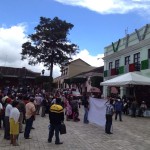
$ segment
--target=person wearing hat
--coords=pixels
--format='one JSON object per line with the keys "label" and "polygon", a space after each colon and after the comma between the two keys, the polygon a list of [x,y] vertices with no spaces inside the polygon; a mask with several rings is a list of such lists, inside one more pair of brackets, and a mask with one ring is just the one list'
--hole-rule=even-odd
{"label": "person wearing hat", "polygon": [[25,128],[24,137],[26,139],[31,139],[30,136],[30,132],[32,128],[33,122],[35,119],[36,109],[34,103],[35,98],[34,97],[30,97],[30,102],[26,104],[25,109],[26,107],[26,115],[25,113],[26,120],[26,124]]}
{"label": "person wearing hat", "polygon": [[61,100],[60,98],[56,98],[56,104],[52,104],[50,108],[49,114],[50,126],[48,141],[50,144],[52,141],[52,140],[54,133],[55,130],[55,139],[56,137],[55,141],[55,144],[62,144],[64,143],[60,142],[59,136],[59,132],[60,130],[61,124],[64,120],[64,114],[63,107],[61,105]]}
{"label": "person wearing hat", "polygon": [[4,135],[4,139],[5,139],[9,140],[10,138],[10,125],[9,120],[10,114],[12,107],[11,102],[12,104],[12,99],[8,98],[6,100],[5,116],[5,122]]}

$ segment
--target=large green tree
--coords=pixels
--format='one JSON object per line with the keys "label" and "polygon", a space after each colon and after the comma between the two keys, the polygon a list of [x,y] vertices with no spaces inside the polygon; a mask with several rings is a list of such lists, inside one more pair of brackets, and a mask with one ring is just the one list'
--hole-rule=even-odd
{"label": "large green tree", "polygon": [[65,21],[61,20],[57,17],[56,17],[52,19],[43,17],[40,17],[40,21],[38,25],[34,28],[35,32],[32,34],[28,35],[29,41],[23,44],[22,47],[22,51],[21,56],[22,54],[22,60],[27,59],[30,65],[35,65],[39,63],[43,63],[45,67],[49,70],[50,70],[50,78],[52,78],[53,72],[53,65],[58,65],[60,66],[66,62],[67,62],[72,59],[72,55],[75,55],[78,51],[78,46],[70,41],[67,37],[69,35],[69,31],[74,27],[74,25]]}

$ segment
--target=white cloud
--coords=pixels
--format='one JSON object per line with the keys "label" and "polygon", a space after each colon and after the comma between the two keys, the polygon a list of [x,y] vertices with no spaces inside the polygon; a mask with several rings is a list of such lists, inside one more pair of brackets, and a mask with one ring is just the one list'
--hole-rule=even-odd
{"label": "white cloud", "polygon": [[[25,67],[28,69],[33,70],[31,71],[42,73],[40,72],[44,69],[45,71],[45,75],[49,75],[51,73],[47,69],[42,66],[44,65],[40,64],[35,66],[28,65],[28,64],[27,60],[21,61],[21,54],[20,54],[22,50],[22,44],[27,41],[27,36],[25,32],[26,30],[26,26],[22,24],[18,24],[20,25],[13,26],[9,28],[5,27],[0,27],[0,66],[14,67],[19,68]],[[73,60],[79,58],[80,58],[86,62],[93,66],[101,66],[103,65],[103,61],[100,59],[98,61],[98,58],[103,58],[103,54],[100,54],[96,56],[91,56],[88,51],[89,50],[83,50],[75,56],[74,55]],[[60,75],[60,69],[58,66],[54,66],[53,75],[53,77],[56,77]]]}
{"label": "white cloud", "polygon": [[102,57],[104,57],[104,54],[99,54],[96,56],[94,56],[90,55],[87,49],[83,49],[85,50],[81,50],[80,53],[78,53],[75,57],[74,55],[73,60],[80,58],[81,59],[86,62],[92,66],[96,67],[103,66],[104,65],[104,61],[103,63]]}
{"label": "white cloud", "polygon": [[[104,54],[99,54],[95,56],[90,55],[90,54],[87,49],[84,49],[80,51],[77,55],[73,56],[73,60],[71,61],[78,59],[79,58],[86,62],[92,66],[95,67],[99,67],[104,65],[103,59],[102,59],[104,56]],[[61,72],[60,74],[60,68],[57,66],[55,66],[54,73],[54,77],[60,76]]]}
{"label": "white cloud", "polygon": [[3,28],[5,27],[0,28],[0,53],[1,53],[0,57],[0,61],[4,62],[5,65],[7,62],[11,64],[12,63],[17,63],[15,62],[19,59],[21,59],[21,55],[18,53],[21,53],[21,44],[26,41],[26,38],[24,33],[25,27],[22,25],[16,25],[18,26],[13,26],[9,28]]}
{"label": "white cloud", "polygon": [[[49,71],[44,68],[42,64],[41,64],[34,66],[28,65],[28,61],[26,60],[22,61],[21,58],[22,44],[27,41],[27,36],[25,32],[26,30],[26,26],[22,24],[18,24],[18,25],[10,27],[11,28],[5,27],[7,26],[0,27],[0,66],[14,67],[19,68],[25,67],[30,70],[41,73],[42,70],[45,69],[45,75],[49,75],[50,74]],[[53,75],[55,76],[59,76],[60,74],[60,70],[58,66],[54,66],[54,71]]]}
{"label": "white cloud", "polygon": [[145,13],[150,13],[150,0],[54,0],[56,1],[67,5],[80,6],[91,10],[97,12],[101,14],[122,14],[127,13],[131,11],[137,11],[141,12],[143,9]]}

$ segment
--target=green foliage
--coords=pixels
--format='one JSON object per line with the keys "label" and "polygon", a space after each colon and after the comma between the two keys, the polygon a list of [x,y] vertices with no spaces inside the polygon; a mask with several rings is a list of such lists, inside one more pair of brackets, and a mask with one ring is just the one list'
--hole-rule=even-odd
{"label": "green foliage", "polygon": [[97,76],[93,76],[95,77],[91,77],[91,86],[95,87],[100,88],[100,82],[103,82],[103,77]]}
{"label": "green foliage", "polygon": [[81,94],[82,92],[82,90],[81,85],[86,82],[87,79],[85,78],[71,78],[70,81],[71,84],[76,84],[76,85],[78,88],[80,92]]}
{"label": "green foliage", "polygon": [[85,78],[72,78],[68,79],[64,79],[64,83],[69,84],[67,85],[74,84],[81,84],[85,83],[87,79]]}
{"label": "green foliage", "polygon": [[69,79],[64,79],[64,83],[68,84],[69,86],[71,84],[71,80]]}
{"label": "green foliage", "polygon": [[64,83],[68,84],[70,87],[71,84],[75,84],[79,87],[81,84],[85,83],[87,79],[85,78],[72,78],[68,79],[64,79]]}
{"label": "green foliage", "polygon": [[55,90],[58,86],[58,84],[56,83],[52,83],[52,86]]}
{"label": "green foliage", "polygon": [[85,83],[87,79],[85,78],[71,78],[70,82],[76,84],[81,84]]}
{"label": "green foliage", "polygon": [[35,83],[38,84],[42,84],[46,82],[47,83],[53,82],[51,81],[54,79],[48,76],[39,76],[35,78]]}
{"label": "green foliage", "polygon": [[0,79],[3,79],[3,75],[4,74],[0,73]]}
{"label": "green foliage", "polygon": [[77,53],[78,47],[77,45],[73,44],[72,45],[68,39],[67,40],[67,36],[69,33],[69,29],[70,31],[73,27],[74,26],[70,23],[68,23],[65,21],[60,20],[58,17],[56,17],[52,20],[49,18],[40,17],[40,23],[35,28],[35,33],[30,35],[29,36],[30,41],[27,42],[22,45],[22,51],[21,56],[22,54],[22,60],[27,59],[28,59],[30,65],[34,65],[39,63],[43,63],[45,67],[47,67],[49,70],[50,68],[51,63],[61,65],[64,61],[68,61],[71,59],[70,55],[73,55]]}
{"label": "green foliage", "polygon": [[52,91],[54,91],[52,90],[57,88],[57,84],[56,83],[52,83],[52,88],[50,84],[51,83],[46,82],[44,83],[43,84],[43,88],[48,92],[51,87]]}
{"label": "green foliage", "polygon": [[22,47],[22,54],[21,52],[22,57],[21,60],[28,59],[28,63],[31,65],[35,65],[39,63],[43,63],[45,67],[49,70],[50,70],[50,77],[52,77],[53,71],[53,65],[60,65],[60,66],[65,62],[67,62],[72,59],[71,56],[76,54],[78,49],[78,46],[70,41],[67,37],[69,35],[69,31],[74,27],[74,25],[65,21],[60,20],[58,17],[53,18],[53,19],[42,17],[40,17],[40,21],[38,25],[34,28],[36,32],[28,36],[29,40],[29,41],[23,44]]}

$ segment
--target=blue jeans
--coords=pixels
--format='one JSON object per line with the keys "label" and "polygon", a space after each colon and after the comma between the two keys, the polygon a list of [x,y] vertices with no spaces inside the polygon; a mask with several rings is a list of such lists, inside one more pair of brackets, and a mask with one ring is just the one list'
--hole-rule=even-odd
{"label": "blue jeans", "polygon": [[34,118],[34,116],[33,116],[28,119],[26,119],[26,123],[24,135],[25,138],[29,138],[30,132],[33,124]]}
{"label": "blue jeans", "polygon": [[84,116],[84,123],[89,123],[88,118],[88,108],[84,108],[85,111]]}
{"label": "blue jeans", "polygon": [[60,128],[61,124],[56,124],[58,125],[51,124],[50,127],[48,140],[51,141],[52,141],[52,140],[54,133],[55,130],[55,139],[56,137],[55,143],[59,143],[60,141],[59,136]]}

